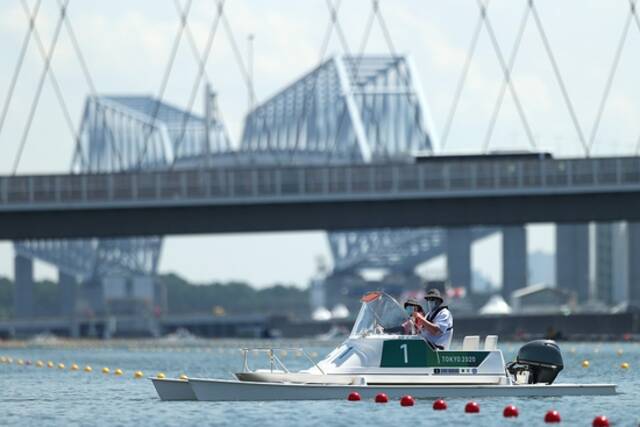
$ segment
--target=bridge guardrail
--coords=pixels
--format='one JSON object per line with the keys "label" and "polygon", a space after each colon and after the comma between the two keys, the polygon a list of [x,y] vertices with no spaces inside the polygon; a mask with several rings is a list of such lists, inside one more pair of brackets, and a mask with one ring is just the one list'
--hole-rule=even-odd
{"label": "bridge guardrail", "polygon": [[0,177],[0,207],[29,204],[57,204],[119,201],[217,199],[314,196],[327,195],[396,194],[420,192],[441,193],[471,192],[545,188],[552,189],[613,185],[640,184],[640,157],[619,157],[615,158],[525,160],[430,163],[417,164],[405,163],[327,166],[255,167],[160,171],[125,172],[112,174],[43,175]]}

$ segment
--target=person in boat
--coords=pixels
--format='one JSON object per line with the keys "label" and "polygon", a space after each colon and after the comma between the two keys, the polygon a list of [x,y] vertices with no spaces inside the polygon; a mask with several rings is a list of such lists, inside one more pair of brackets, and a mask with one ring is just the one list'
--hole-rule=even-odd
{"label": "person in boat", "polygon": [[415,335],[419,333],[419,332],[415,325],[415,321],[413,318],[413,313],[420,313],[423,317],[425,314],[424,309],[417,300],[413,299],[408,299],[404,304],[404,308],[410,318],[410,319],[402,324],[403,330],[405,335]]}
{"label": "person in boat", "polygon": [[413,318],[421,336],[435,349],[440,350],[447,350],[450,346],[453,334],[453,318],[452,314],[446,305],[444,305],[444,300],[440,293],[437,289],[430,289],[425,296],[428,310],[426,314],[418,312],[413,312]]}

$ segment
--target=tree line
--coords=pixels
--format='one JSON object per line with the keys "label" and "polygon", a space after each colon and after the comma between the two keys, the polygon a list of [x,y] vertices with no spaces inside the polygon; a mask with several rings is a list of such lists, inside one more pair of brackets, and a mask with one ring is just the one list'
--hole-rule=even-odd
{"label": "tree line", "polygon": [[[291,285],[275,284],[265,288],[258,289],[245,282],[233,281],[224,283],[194,284],[175,274],[158,275],[158,281],[166,296],[168,314],[183,314],[208,313],[237,315],[248,314],[278,314],[304,318],[309,316],[309,297],[308,290]],[[48,280],[34,282],[34,301],[40,316],[56,316],[58,312],[59,298],[57,284]],[[0,319],[10,318],[13,310],[13,280],[0,277]]]}

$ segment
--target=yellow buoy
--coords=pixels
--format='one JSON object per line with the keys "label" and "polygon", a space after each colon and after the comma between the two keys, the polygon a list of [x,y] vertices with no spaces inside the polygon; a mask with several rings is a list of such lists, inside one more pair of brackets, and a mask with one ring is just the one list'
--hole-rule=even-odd
{"label": "yellow buoy", "polygon": [[630,367],[629,363],[628,362],[624,362],[619,366],[623,369],[629,369]]}
{"label": "yellow buoy", "polygon": [[44,362],[40,360],[39,359],[36,363],[36,367],[41,368],[44,366]]}
{"label": "yellow buoy", "polygon": [[185,374],[181,374],[179,377],[180,380],[188,380],[188,376]]}
{"label": "yellow buoy", "polygon": [[616,353],[618,357],[619,356],[622,356],[624,352],[623,349],[618,349]]}
{"label": "yellow buoy", "polygon": [[9,357],[8,359],[7,357],[7,363],[11,364],[12,362],[13,364],[13,358]]}
{"label": "yellow buoy", "polygon": [[24,365],[24,361],[22,359],[18,359],[16,362],[16,364],[20,365]]}
{"label": "yellow buoy", "polygon": [[6,357],[2,356],[1,358],[0,356],[0,363],[6,363]]}
{"label": "yellow buoy", "polygon": [[164,373],[160,372],[156,375],[156,378],[161,379],[165,379],[166,377]]}
{"label": "yellow buoy", "polygon": [[286,350],[281,350],[280,355],[282,357],[286,357],[288,353],[287,352]]}
{"label": "yellow buoy", "polygon": [[65,369],[65,365],[63,363],[59,363],[58,366],[59,369]]}
{"label": "yellow buoy", "polygon": [[143,377],[144,376],[143,372],[138,370],[139,371],[135,371],[134,376],[134,378],[139,379]]}
{"label": "yellow buoy", "polygon": [[121,376],[123,373],[122,369],[118,368],[114,371],[114,375],[119,376]]}
{"label": "yellow buoy", "polygon": [[585,368],[589,368],[590,364],[591,363],[587,360],[584,360],[582,363],[582,367]]}
{"label": "yellow buoy", "polygon": [[53,368],[54,367],[54,363],[52,361],[48,361],[47,363],[47,367],[49,368]]}
{"label": "yellow buoy", "polygon": [[74,364],[71,365],[70,369],[74,371],[76,371],[80,368],[79,367],[78,365],[74,363]]}
{"label": "yellow buoy", "polygon": [[107,367],[103,367],[102,369],[102,373],[104,374],[108,374],[110,373],[110,369]]}
{"label": "yellow buoy", "polygon": [[84,367],[84,372],[92,372],[92,367],[88,365]]}

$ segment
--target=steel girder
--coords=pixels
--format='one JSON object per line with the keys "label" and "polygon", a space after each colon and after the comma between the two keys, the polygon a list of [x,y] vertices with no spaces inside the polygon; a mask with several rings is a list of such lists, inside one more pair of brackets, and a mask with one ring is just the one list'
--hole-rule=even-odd
{"label": "steel girder", "polygon": [[74,171],[91,172],[114,172],[133,169],[154,169],[179,166],[182,161],[192,164],[194,159],[198,160],[201,167],[212,154],[230,151],[230,143],[224,126],[217,116],[217,109],[213,105],[210,120],[179,109],[166,103],[144,96],[112,96],[110,97],[89,97],[86,102],[81,128],[79,144],[75,154],[72,167]]}
{"label": "steel girder", "polygon": [[[230,146],[224,125],[219,121],[215,104],[210,106],[210,121],[148,97],[119,96],[115,97],[89,97],[85,104],[78,145],[72,164],[72,171],[77,172],[109,173],[137,168],[159,169],[173,166],[182,167],[203,166],[213,153],[229,151]],[[15,248],[18,253],[52,263],[62,271],[85,280],[95,276],[124,275],[153,275],[157,270],[162,244],[161,236],[123,239],[52,240],[17,242]]]}
{"label": "steel girder", "polygon": [[[426,229],[381,230],[350,232],[335,232],[329,234],[329,243],[334,262],[333,274],[338,274],[370,268],[375,268],[406,271],[412,271],[418,265],[430,259],[444,254],[446,250],[446,233],[444,229],[432,228]],[[473,239],[480,239],[488,236],[498,231],[495,228],[473,228]]]}
{"label": "steel girder", "polygon": [[[89,97],[85,106],[78,147],[73,160],[73,171],[112,172],[135,168],[200,167],[207,164],[230,165],[248,162],[260,164],[300,164],[355,163],[404,158],[417,151],[431,151],[437,140],[420,85],[410,59],[405,56],[334,56],[256,108],[247,116],[239,150],[233,151],[214,102],[207,120],[149,97]],[[335,272],[371,267],[407,269],[444,252],[443,231],[435,229],[397,231],[375,230],[364,232],[329,233],[329,241],[334,259]],[[23,252],[57,264],[61,269],[83,275],[98,272],[154,272],[160,255],[161,238],[76,241],[63,242],[35,242],[16,245]],[[65,257],[71,253],[78,253],[77,257]]]}
{"label": "steel girder", "polygon": [[[334,56],[254,109],[247,117],[240,147],[244,160],[260,164],[315,163],[356,163],[407,157],[418,151],[430,151],[438,143],[422,92],[410,59],[402,56],[366,56],[362,57]],[[408,269],[444,252],[444,232],[438,229],[396,231],[381,230],[329,233],[328,238],[334,260],[334,274],[361,268],[397,268]]]}
{"label": "steel girder", "polygon": [[410,60],[402,56],[366,56],[360,57],[334,56],[274,96],[258,106],[247,116],[240,147],[244,160],[255,162],[271,162],[276,164],[307,163],[355,163],[406,157],[417,151],[431,151],[435,138],[423,97]]}
{"label": "steel girder", "polygon": [[83,278],[87,278],[91,276],[95,268],[98,253],[97,248],[97,241],[84,239],[79,240],[37,240],[14,242],[14,248],[16,253],[26,257],[38,259],[53,264],[61,271],[67,274]]}
{"label": "steel girder", "polygon": [[123,276],[143,274],[154,274],[157,268],[162,242],[160,237],[153,237],[149,238],[107,239],[49,240],[39,240],[20,242],[15,242],[15,249],[17,253],[30,258],[35,258],[53,264],[61,271],[84,281],[96,276],[105,276],[116,275]]}

